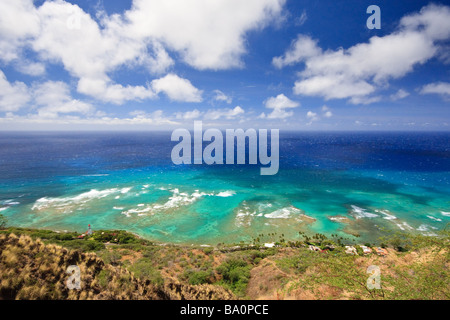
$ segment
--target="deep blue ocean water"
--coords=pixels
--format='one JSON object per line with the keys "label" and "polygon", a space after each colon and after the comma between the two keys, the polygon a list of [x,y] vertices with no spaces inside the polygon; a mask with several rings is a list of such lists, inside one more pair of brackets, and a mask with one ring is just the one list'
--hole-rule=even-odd
{"label": "deep blue ocean water", "polygon": [[264,241],[275,241],[282,233],[286,239],[297,239],[299,231],[338,234],[347,237],[358,233],[363,240],[377,239],[384,230],[418,232],[432,236],[450,222],[450,133],[302,133],[280,132],[280,170],[275,176],[260,176],[260,165],[173,165],[170,156],[175,142],[170,141],[170,132],[120,133],[24,133],[2,132],[0,136],[0,213],[7,216],[10,225],[84,232],[90,223],[94,229],[124,229],[150,239],[166,242],[215,244],[219,242],[249,241],[262,233],[277,235],[263,237]]}

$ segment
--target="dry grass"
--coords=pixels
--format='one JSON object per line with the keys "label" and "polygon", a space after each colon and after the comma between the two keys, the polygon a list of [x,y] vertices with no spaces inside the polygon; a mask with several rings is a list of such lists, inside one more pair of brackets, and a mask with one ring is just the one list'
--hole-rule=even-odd
{"label": "dry grass", "polygon": [[[132,300],[145,299],[230,299],[234,296],[228,291],[220,287],[206,285],[192,286],[182,284],[175,280],[166,282],[161,286],[156,286],[149,281],[136,278],[133,273],[124,268],[107,265],[94,253],[86,253],[75,250],[71,250],[52,244],[45,245],[40,239],[34,240],[26,235],[17,236],[13,234],[0,234],[0,299],[24,299],[28,300],[43,299],[67,299],[74,300],[95,299]],[[80,267],[81,277],[81,290],[69,290],[66,284],[70,275],[66,273],[67,268],[72,265]]]}

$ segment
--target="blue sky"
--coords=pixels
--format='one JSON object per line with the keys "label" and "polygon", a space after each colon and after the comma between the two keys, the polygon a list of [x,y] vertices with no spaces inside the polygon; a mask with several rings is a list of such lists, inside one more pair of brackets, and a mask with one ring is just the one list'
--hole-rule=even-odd
{"label": "blue sky", "polygon": [[[441,2],[413,1],[366,1],[202,0],[64,1],[0,0],[0,130],[155,130],[192,127],[194,120],[202,120],[205,126],[224,128],[274,128],[298,130],[450,130],[450,7]],[[366,8],[373,4],[381,8],[381,29],[368,29]]]}

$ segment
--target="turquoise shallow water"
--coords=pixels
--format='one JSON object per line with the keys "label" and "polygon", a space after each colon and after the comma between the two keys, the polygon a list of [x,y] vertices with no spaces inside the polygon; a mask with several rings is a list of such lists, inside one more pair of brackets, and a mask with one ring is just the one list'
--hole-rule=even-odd
{"label": "turquoise shallow water", "polygon": [[150,239],[166,242],[209,244],[249,241],[263,233],[263,241],[275,241],[282,233],[286,239],[297,239],[299,231],[339,234],[346,237],[358,233],[364,241],[376,239],[383,229],[423,233],[432,236],[450,222],[449,133],[424,134],[288,134],[282,135],[280,142],[280,170],[276,176],[259,176],[259,166],[240,165],[232,166],[174,166],[170,160],[170,133],[122,134],[11,134],[0,137],[0,209],[13,225],[61,230],[85,231],[89,223],[96,229],[124,229]]}

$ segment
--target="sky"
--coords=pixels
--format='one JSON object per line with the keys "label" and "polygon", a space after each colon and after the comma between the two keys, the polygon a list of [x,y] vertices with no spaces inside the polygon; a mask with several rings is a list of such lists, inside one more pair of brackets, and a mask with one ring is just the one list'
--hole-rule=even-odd
{"label": "sky", "polygon": [[[195,120],[202,120],[205,127],[228,128],[276,128],[284,130],[323,131],[362,130],[405,131],[448,131],[450,122],[450,6],[444,2],[352,0],[341,1],[257,0],[102,0],[86,1],[0,0],[0,130],[172,130],[176,128],[192,128]],[[367,23],[373,12],[366,13],[370,4],[380,7],[380,29],[369,29]]]}

